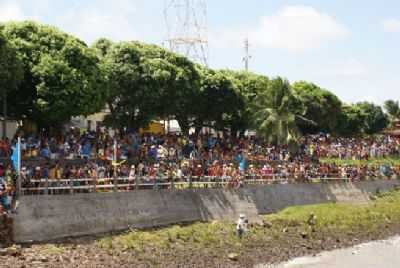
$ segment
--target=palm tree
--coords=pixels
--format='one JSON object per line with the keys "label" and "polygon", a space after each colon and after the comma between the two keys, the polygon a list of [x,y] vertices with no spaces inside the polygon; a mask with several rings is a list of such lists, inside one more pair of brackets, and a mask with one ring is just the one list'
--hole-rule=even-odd
{"label": "palm tree", "polygon": [[397,120],[400,120],[400,110],[399,101],[389,100],[388,100],[384,102],[384,107],[386,111],[390,118],[392,124],[393,123]]}
{"label": "palm tree", "polygon": [[299,118],[303,120],[309,121],[302,117],[305,111],[305,110],[301,103],[294,94],[288,81],[281,78],[277,78],[270,81],[265,91],[258,95],[253,104],[254,118],[255,127],[258,135],[264,138],[269,142],[276,145],[297,145],[297,142],[300,135],[296,122]]}

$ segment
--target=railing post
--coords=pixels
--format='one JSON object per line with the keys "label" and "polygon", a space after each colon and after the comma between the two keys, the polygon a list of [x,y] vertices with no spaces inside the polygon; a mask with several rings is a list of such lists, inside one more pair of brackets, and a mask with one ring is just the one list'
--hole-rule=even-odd
{"label": "railing post", "polygon": [[174,190],[175,187],[174,182],[174,178],[172,175],[170,178],[171,182],[170,180],[171,188],[171,190]]}
{"label": "railing post", "polygon": [[70,194],[74,194],[74,184],[73,179],[74,178],[70,177]]}
{"label": "railing post", "polygon": [[192,179],[192,175],[190,173],[189,178],[189,189],[192,189],[193,187]]}
{"label": "railing post", "polygon": [[48,190],[49,186],[48,176],[45,180],[45,195],[49,195],[49,188]]}
{"label": "railing post", "polygon": [[137,175],[135,175],[135,189],[138,190],[139,190],[139,183],[140,177]]}
{"label": "railing post", "polygon": [[96,193],[97,191],[97,186],[98,176],[97,173],[95,178],[92,178],[93,188],[93,192]]}
{"label": "railing post", "polygon": [[118,180],[116,172],[116,168],[114,169],[113,178],[114,188],[114,192],[117,192],[118,190]]}

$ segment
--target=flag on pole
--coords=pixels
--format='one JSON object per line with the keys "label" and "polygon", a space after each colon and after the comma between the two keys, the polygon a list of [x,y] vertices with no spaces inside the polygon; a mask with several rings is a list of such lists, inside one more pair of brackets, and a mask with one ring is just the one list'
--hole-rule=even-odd
{"label": "flag on pole", "polygon": [[19,174],[21,170],[21,141],[19,136],[17,142],[12,148],[12,152],[11,159],[14,170]]}

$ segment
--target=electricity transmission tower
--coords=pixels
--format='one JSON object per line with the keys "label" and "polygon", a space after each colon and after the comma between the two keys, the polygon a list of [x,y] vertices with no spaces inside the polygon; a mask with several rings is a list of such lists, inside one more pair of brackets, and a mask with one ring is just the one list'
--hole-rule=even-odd
{"label": "electricity transmission tower", "polygon": [[208,48],[207,25],[207,11],[206,0],[164,0],[165,2],[164,15],[168,33],[167,41],[171,50],[187,57],[199,63],[208,66]]}

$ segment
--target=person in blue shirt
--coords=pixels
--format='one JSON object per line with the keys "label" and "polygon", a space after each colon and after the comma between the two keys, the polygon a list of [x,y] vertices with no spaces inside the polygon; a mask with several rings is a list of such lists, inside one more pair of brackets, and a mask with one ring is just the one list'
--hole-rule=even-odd
{"label": "person in blue shirt", "polygon": [[83,146],[82,149],[82,157],[85,158],[90,158],[91,150],[91,145],[90,141],[86,141]]}
{"label": "person in blue shirt", "polygon": [[40,151],[40,156],[48,159],[49,157],[50,159],[50,151],[48,147],[47,146],[43,146]]}

